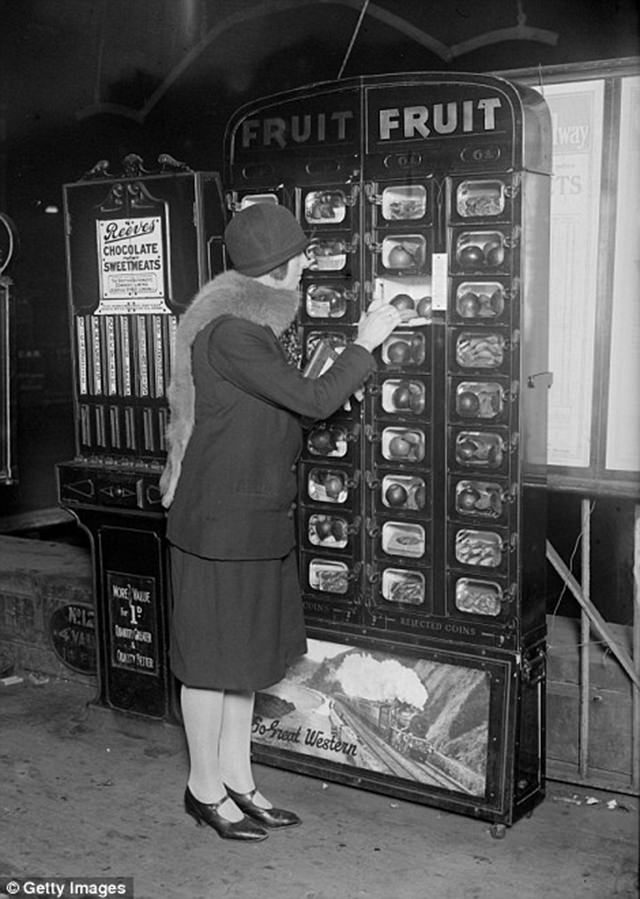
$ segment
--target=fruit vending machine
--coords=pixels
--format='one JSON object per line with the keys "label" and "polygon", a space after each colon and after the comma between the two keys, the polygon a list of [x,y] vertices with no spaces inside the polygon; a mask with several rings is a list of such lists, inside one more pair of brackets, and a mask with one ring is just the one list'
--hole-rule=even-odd
{"label": "fruit vending machine", "polygon": [[122,174],[112,174],[104,160],[80,180],[63,187],[75,421],[75,457],[57,465],[59,504],[73,514],[90,538],[94,574],[98,667],[98,693],[96,705],[150,718],[171,720],[177,715],[167,657],[168,587],[164,513],[158,484],[166,456],[165,436],[168,412],[166,392],[169,383],[177,320],[195,294],[223,265],[222,236],[226,218],[220,175],[195,171],[164,153],[159,157],[157,171],[146,170],[140,157],[132,154],[124,159]]}
{"label": "fruit vending machine", "polygon": [[376,352],[377,370],[359,399],[308,429],[299,469],[298,537],[300,578],[310,641],[309,653],[280,685],[257,697],[253,751],[266,762],[485,818],[501,829],[534,807],[544,795],[545,589],[545,494],[547,367],[547,291],[551,134],[548,110],[539,93],[493,76],[428,74],[366,77],[316,85],[265,99],[241,108],[229,122],[226,139],[228,205],[232,213],[249,202],[279,202],[291,208],[310,238],[309,265],[302,279],[299,324],[308,376],[314,376],[355,336],[360,315],[376,300],[392,303],[402,311],[402,323]]}

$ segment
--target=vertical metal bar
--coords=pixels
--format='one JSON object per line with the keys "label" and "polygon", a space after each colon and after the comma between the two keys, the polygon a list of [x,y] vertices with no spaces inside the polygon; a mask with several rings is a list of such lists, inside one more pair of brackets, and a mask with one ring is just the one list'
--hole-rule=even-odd
{"label": "vertical metal bar", "polygon": [[[634,596],[633,613],[633,658],[635,670],[640,677],[640,504],[635,504],[634,510],[633,589]],[[632,770],[631,785],[635,793],[640,789],[640,689],[637,685],[632,683],[632,716],[631,739]]]}
{"label": "vertical metal bar", "polygon": [[[581,778],[586,778],[588,773],[589,722],[590,673],[589,669],[590,653],[589,647],[590,635],[590,620],[582,608],[581,613],[581,633],[579,646],[580,656],[580,724],[579,747],[579,770]],[[586,602],[590,602],[590,504],[588,499],[581,499],[581,532],[582,536],[581,551],[581,580],[582,592]]]}

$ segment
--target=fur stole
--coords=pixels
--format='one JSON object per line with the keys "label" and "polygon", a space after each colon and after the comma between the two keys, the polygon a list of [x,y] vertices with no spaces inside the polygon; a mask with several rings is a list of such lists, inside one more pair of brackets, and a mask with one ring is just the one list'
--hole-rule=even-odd
{"label": "fur stole", "polygon": [[160,481],[163,507],[171,506],[180,474],[183,457],[192,432],[194,421],[195,391],[192,373],[191,350],[198,333],[218,316],[229,314],[272,329],[279,338],[295,318],[299,302],[299,294],[295,291],[276,289],[232,270],[219,275],[202,287],[181,318],[176,333],[174,364],[167,394],[169,405],[169,424],[167,430],[168,456]]}

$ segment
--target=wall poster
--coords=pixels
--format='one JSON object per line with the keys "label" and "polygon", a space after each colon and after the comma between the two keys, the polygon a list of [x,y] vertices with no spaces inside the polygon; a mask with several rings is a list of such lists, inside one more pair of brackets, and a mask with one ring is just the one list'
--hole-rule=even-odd
{"label": "wall poster", "polygon": [[257,694],[252,737],[254,743],[364,770],[475,797],[484,797],[487,781],[489,734],[490,674],[486,670],[421,658],[405,657],[383,651],[310,639],[308,653],[291,668],[285,680]]}
{"label": "wall poster", "polygon": [[604,84],[602,80],[549,85],[539,88],[550,108],[553,134],[553,167],[551,204],[550,267],[549,368],[553,373],[553,385],[549,395],[548,464],[566,467],[589,467],[591,459],[591,432],[599,226]]}
{"label": "wall poster", "polygon": [[640,77],[622,78],[619,162],[620,193],[617,208],[615,235],[615,252],[607,427],[606,466],[607,470],[640,471],[640,404],[637,400],[637,386],[640,382],[640,219],[637,199],[640,195]]}

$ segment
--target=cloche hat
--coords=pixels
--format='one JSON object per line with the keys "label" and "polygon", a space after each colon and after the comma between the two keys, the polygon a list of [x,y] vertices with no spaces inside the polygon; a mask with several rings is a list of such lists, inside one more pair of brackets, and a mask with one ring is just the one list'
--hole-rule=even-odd
{"label": "cloche hat", "polygon": [[297,255],[307,247],[309,240],[303,231],[294,215],[285,207],[271,203],[253,203],[234,215],[224,232],[224,239],[227,251],[236,270],[242,274],[254,277],[267,273]]}

